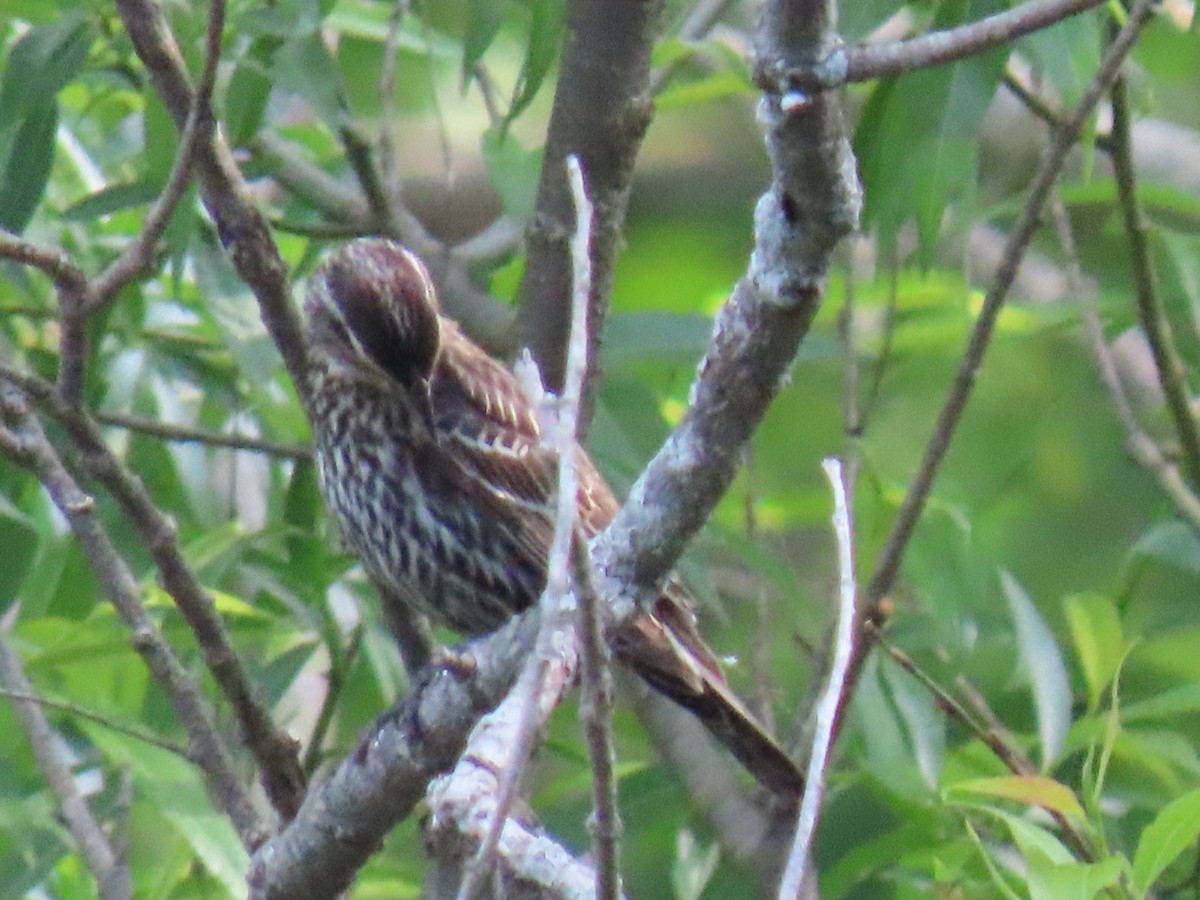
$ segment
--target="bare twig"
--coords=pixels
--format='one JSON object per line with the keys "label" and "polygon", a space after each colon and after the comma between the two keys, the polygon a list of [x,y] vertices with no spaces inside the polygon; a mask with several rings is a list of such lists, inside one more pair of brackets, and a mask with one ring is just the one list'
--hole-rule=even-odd
{"label": "bare twig", "polygon": [[[258,300],[261,317],[284,361],[302,402],[307,404],[306,347],[297,308],[292,299],[287,269],[274,243],[266,219],[251,200],[247,186],[219,130],[209,140],[199,146],[194,165],[201,187],[201,194],[236,270]],[[182,132],[193,106],[193,93],[179,48],[159,6],[150,0],[116,0],[117,8],[128,34],[170,116]]]}
{"label": "bare twig", "polygon": [[[590,277],[589,244],[591,216],[579,161],[571,155],[566,164],[581,199],[573,248],[577,270],[567,368],[567,379],[544,431],[551,436],[559,460],[554,534],[548,551],[546,588],[539,603],[542,618],[537,651],[511,696],[481,722],[469,741],[468,752],[456,770],[430,793],[442,799],[461,769],[469,769],[469,777],[479,778],[480,759],[489,759],[498,782],[487,830],[483,834],[476,858],[466,870],[458,892],[458,900],[471,900],[492,868],[498,844],[527,762],[534,738],[557,703],[577,663],[575,655],[576,631],[571,613],[571,562],[578,517],[578,480],[576,448],[582,390],[587,368],[587,308]],[[597,849],[607,857],[599,875],[605,898],[619,895],[614,839],[603,846],[597,837]],[[521,366],[523,379],[533,407],[546,412],[548,405],[537,369],[531,364]],[[489,746],[498,734],[507,734],[502,759],[483,755],[478,745]],[[604,760],[592,759],[597,780],[603,767],[611,783],[611,744],[604,746]],[[610,782],[598,802],[606,804],[607,821],[610,825],[616,809],[607,809],[613,789]],[[591,626],[600,631],[594,608]],[[482,802],[491,802],[487,792]]]}
{"label": "bare twig", "polygon": [[[756,588],[754,635],[751,646],[749,660],[754,688],[753,699],[753,710],[768,732],[775,733],[776,727],[770,659],[770,649],[775,630],[771,615],[772,609],[771,597],[765,586],[758,584]],[[753,546],[759,539],[756,505],[758,500],[754,443],[750,442],[746,446],[744,455],[745,489],[743,500],[743,522],[747,541]]]}
{"label": "bare twig", "polygon": [[204,65],[181,136],[176,156],[164,187],[146,215],[141,231],[116,260],[93,280],[94,291],[88,305],[80,313],[85,316],[92,314],[113,300],[122,287],[149,270],[155,247],[165,231],[176,208],[190,184],[199,148],[211,140],[214,127],[212,97],[221,49],[221,39],[225,16],[225,0],[211,0],[205,47]]}
{"label": "bare twig", "polygon": [[[615,762],[611,721],[613,690],[610,656],[603,632],[602,611],[592,585],[585,541],[577,541],[577,579],[582,690],[581,715],[593,776],[593,814],[589,821],[597,875],[596,900],[615,900],[621,894],[618,838],[621,828],[616,789]],[[576,227],[571,242],[574,277],[571,334],[557,439],[559,459],[559,516],[572,515],[565,506],[577,504],[577,474],[572,459],[575,452],[579,408],[587,366],[588,342],[586,338],[588,300],[591,286],[590,243],[593,210],[578,157],[573,155],[567,157],[568,174],[576,209]]]}
{"label": "bare twig", "polygon": [[966,58],[994,48],[1011,44],[1015,39],[1045,28],[1071,16],[1100,5],[1103,0],[1027,0],[1012,8],[968,24],[892,43],[864,44],[835,49],[811,68],[792,70],[782,74],[787,86],[802,89],[824,89],[897,75]]}
{"label": "bare twig", "polygon": [[1182,467],[1193,491],[1200,489],[1200,429],[1190,407],[1185,366],[1176,348],[1169,322],[1158,294],[1154,269],[1147,240],[1147,227],[1136,192],[1136,176],[1133,168],[1130,116],[1125,79],[1119,75],[1112,84],[1112,161],[1130,254],[1139,321],[1151,350],[1168,409],[1180,442]]}
{"label": "bare twig", "polygon": [[[1002,82],[1007,89],[1034,115],[1052,128],[1058,127],[1061,114],[1028,87],[1010,69],[1005,72]],[[1097,133],[1094,138],[1097,147],[1106,152],[1112,152],[1112,139],[1110,134]]]}
{"label": "bare twig", "polygon": [[61,754],[61,739],[54,732],[44,714],[42,707],[33,696],[33,690],[17,654],[9,645],[5,637],[15,619],[15,612],[19,608],[14,606],[0,624],[0,681],[12,702],[14,713],[29,739],[37,766],[51,791],[58,798],[63,821],[75,842],[85,863],[98,883],[100,900],[127,900],[132,894],[130,870],[119,861],[101,826],[93,816],[76,783],[73,773]]}
{"label": "bare twig", "polygon": [[173,753],[190,762],[196,762],[191,756],[187,747],[141,729],[127,726],[73,703],[55,700],[39,694],[12,688],[0,689],[0,695],[13,700],[36,704],[41,707],[68,713],[71,717],[92,722],[114,732]]}
{"label": "bare twig", "polygon": [[246,788],[238,780],[228,748],[215,728],[213,711],[145,609],[138,583],[95,516],[95,501],[78,487],[28,408],[24,395],[10,385],[0,385],[0,411],[10,423],[15,444],[7,447],[15,461],[34,472],[69,523],[102,587],[132,634],[135,648],[143,657],[153,677],[167,695],[176,717],[189,736],[190,755],[208,778],[220,808],[229,815],[245,846],[254,847],[266,837],[267,829]]}
{"label": "bare twig", "polygon": [[779,900],[796,900],[806,880],[812,841],[823,800],[826,772],[835,729],[838,708],[843,701],[846,677],[853,651],[856,611],[856,589],[849,501],[840,461],[830,458],[823,461],[822,466],[830,482],[834,498],[833,524],[838,553],[839,597],[834,653],[826,687],[817,706],[817,725],[805,780],[806,788],[798,816],[795,834],[779,889]]}
{"label": "bare twig", "polygon": [[269,440],[234,434],[228,434],[173,424],[118,412],[99,412],[94,414],[96,421],[108,426],[123,429],[173,442],[198,443],[206,446],[259,453],[284,459],[308,459],[312,457],[312,450],[309,446]]}
{"label": "bare twig", "polygon": [[382,189],[388,199],[388,220],[395,208],[402,203],[402,186],[396,163],[395,81],[396,61],[402,24],[409,11],[409,0],[399,0],[393,3],[388,19],[388,27],[378,87],[379,97],[382,110],[379,135],[377,143]]}

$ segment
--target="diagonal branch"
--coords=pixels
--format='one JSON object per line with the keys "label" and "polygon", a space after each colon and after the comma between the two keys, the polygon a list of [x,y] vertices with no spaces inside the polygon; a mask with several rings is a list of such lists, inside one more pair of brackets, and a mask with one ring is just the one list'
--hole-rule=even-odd
{"label": "diagonal branch", "polygon": [[1130,116],[1127,88],[1124,77],[1118,76],[1112,85],[1112,159],[1120,204],[1130,253],[1138,316],[1153,356],[1158,376],[1182,450],[1182,466],[1193,491],[1200,489],[1200,429],[1190,407],[1185,366],[1175,344],[1168,318],[1161,302],[1147,238],[1147,226],[1136,192],[1136,177],[1133,164]]}
{"label": "diagonal branch", "polygon": [[[1017,269],[1038,225],[1043,208],[1069,152],[1102,95],[1108,90],[1153,8],[1152,0],[1137,0],[1124,27],[1110,45],[1096,73],[1075,108],[1060,123],[1047,150],[1021,214],[1008,238],[1000,267],[990,287],[914,478],[902,503],[864,594],[863,622],[875,618],[880,603],[890,591],[898,575],[902,558],[930,493],[934,481],[968,401],[1002,307],[1015,278]],[[855,682],[871,646],[874,632],[862,630],[850,674],[851,685]]]}
{"label": "diagonal branch", "polygon": [[[759,104],[773,170],[772,183],[755,210],[755,247],[747,270],[716,319],[713,339],[692,385],[690,408],[633,487],[628,500],[607,531],[594,541],[595,566],[609,581],[598,589],[619,604],[618,615],[628,613],[630,600],[654,597],[660,583],[730,484],[742,458],[742,447],[757,427],[779,387],[823,297],[823,283],[833,248],[857,223],[862,198],[837,96],[828,92],[801,99],[767,91]],[[760,69],[779,71],[822,54],[833,39],[823,2],[772,3],[767,6],[758,52]]]}
{"label": "diagonal branch", "polygon": [[1016,6],[971,23],[892,43],[864,44],[836,49],[810,67],[793,70],[785,74],[788,85],[802,89],[825,89],[898,75],[959,60],[1010,44],[1018,38],[1046,28],[1066,18],[1101,5],[1104,0],[1026,0]]}
{"label": "diagonal branch", "polygon": [[[201,194],[222,242],[242,280],[250,287],[259,303],[261,317],[281,355],[302,401],[307,405],[306,352],[299,314],[292,298],[287,268],[274,242],[267,221],[251,200],[247,186],[220,132],[198,148],[195,165],[201,184]],[[186,126],[194,95],[180,51],[158,6],[149,0],[117,0],[116,6],[132,42],[169,114],[181,130]]]}
{"label": "diagonal branch", "polygon": [[230,704],[240,725],[241,737],[258,762],[263,783],[272,804],[285,819],[294,815],[304,791],[304,778],[300,768],[296,742],[275,727],[268,710],[253,687],[213,601],[183,557],[173,524],[155,505],[142,483],[110,452],[96,423],[85,413],[67,404],[49,385],[32,376],[23,376],[0,366],[0,377],[19,384],[39,405],[64,426],[81,453],[86,467],[111,493],[153,557],[160,572],[163,585],[190,626],[210,671]]}
{"label": "diagonal branch", "polygon": [[326,779],[310,789],[296,818],[254,855],[247,878],[253,900],[283,900],[334,896],[343,890],[394,824],[411,814],[433,776],[449,770],[461,754],[472,726],[508,693],[537,642],[538,614],[532,610],[487,636],[467,643],[458,655],[474,662],[473,668],[441,666],[426,667],[416,678],[411,694],[382,716],[354,750]]}
{"label": "diagonal branch", "polygon": [[248,792],[237,776],[230,753],[215,726],[213,710],[145,609],[137,581],[95,515],[95,500],[81,490],[30,411],[23,393],[10,385],[0,385],[0,412],[9,423],[13,438],[4,449],[20,464],[35,474],[69,523],[103,589],[132,634],[134,647],[142,656],[155,680],[168,696],[176,717],[189,736],[190,754],[209,781],[219,806],[229,816],[245,846],[254,847],[266,837],[267,829]]}

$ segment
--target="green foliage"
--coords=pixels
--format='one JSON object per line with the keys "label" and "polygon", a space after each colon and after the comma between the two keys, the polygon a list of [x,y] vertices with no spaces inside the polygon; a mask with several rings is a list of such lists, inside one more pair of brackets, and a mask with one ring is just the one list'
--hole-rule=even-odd
{"label": "green foliage", "polygon": [[[880,651],[864,667],[840,742],[816,849],[822,897],[1147,897],[1194,889],[1200,825],[1200,538],[1124,450],[1125,437],[1083,339],[1077,298],[1062,293],[1009,306],[893,592],[889,639],[919,666],[924,681]],[[858,566],[864,581],[912,477],[988,281],[963,259],[981,227],[1008,228],[1023,203],[1029,163],[988,129],[1010,52],[1003,50],[850,91],[873,255],[843,260],[792,373],[753,444],[753,459],[683,563],[715,647],[742,656],[730,679],[750,695],[753,653],[768,658],[776,716],[787,734],[820,658],[833,564],[822,456],[856,452],[861,463],[855,497]],[[378,96],[393,4],[368,0],[231,3],[215,100],[218,117],[276,231],[298,295],[315,260],[350,227],[286,180],[258,138],[280,136],[304,162],[348,185],[347,132],[375,145],[385,103],[395,104],[398,165],[416,188],[461,177],[470,195],[525,225],[533,213],[547,115],[565,28],[561,0],[478,0],[417,4],[398,26],[393,97]],[[105,437],[175,523],[185,556],[213,597],[253,678],[282,724],[305,743],[314,734],[329,680],[341,686],[313,762],[342,759],[376,715],[408,689],[402,667],[361,571],[340,551],[306,458],[174,441],[111,426]],[[711,317],[745,267],[754,200],[768,180],[755,127],[749,67],[728,34],[692,42],[669,32],[655,50],[655,64],[675,68],[660,94],[631,206],[604,343],[604,380],[589,442],[613,485],[625,489],[686,407],[688,386],[711,333]],[[130,244],[175,160],[177,132],[106,3],[12,1],[0,4],[0,224],[96,273]],[[127,288],[91,328],[86,407],[201,430],[305,445],[309,428],[249,290],[238,278],[193,188],[176,210],[148,279]],[[33,478],[0,455],[0,607],[21,606],[9,636],[40,694],[167,742],[184,734],[105,599],[79,545]],[[169,750],[57,707],[46,711],[97,818],[128,835],[137,897],[238,897],[246,856],[192,766]],[[637,721],[623,708],[616,717],[626,881],[631,896],[749,898],[758,888],[689,801],[681,774],[664,767]],[[0,895],[91,898],[96,893],[8,703],[0,703]],[[1193,385],[1200,360],[1200,199],[1157,169],[1140,184],[1162,296]],[[1060,190],[1111,339],[1135,324],[1126,234],[1103,150],[1092,148]],[[1150,27],[1130,69],[1139,111],[1196,134],[1199,34],[1163,16]],[[58,363],[57,299],[49,278],[0,262],[0,358],[52,379]],[[557,716],[534,778],[534,805],[549,829],[583,854],[590,793],[574,707]],[[1077,100],[1100,56],[1103,10],[1020,40],[1017,57],[1059,109]],[[68,450],[152,614],[195,673],[203,672],[193,641],[127,520]],[[418,896],[423,870],[418,825],[404,822],[359,877],[353,896]],[[192,73],[200,71],[205,6],[165,3]],[[949,26],[996,11],[996,3],[946,2],[905,8],[918,25]],[[519,252],[474,271],[478,283],[510,297],[525,265]],[[847,35],[862,38],[898,11],[895,4],[845,4]],[[846,438],[844,379],[854,364],[863,435]],[[1136,410],[1157,437],[1166,421],[1154,395]],[[1063,255],[1048,227],[1034,245],[1044,260],[1062,266]],[[499,98],[494,122],[478,96],[482,73],[492,78]],[[1014,773],[983,738],[997,737],[1028,765]],[[979,727],[965,728],[927,682],[955,698]],[[1033,153],[1045,130],[1026,119],[1019,148]],[[852,353],[844,353],[838,322],[853,308]],[[449,192],[435,193],[422,214],[453,209]],[[768,606],[770,628],[757,626],[759,598]]]}

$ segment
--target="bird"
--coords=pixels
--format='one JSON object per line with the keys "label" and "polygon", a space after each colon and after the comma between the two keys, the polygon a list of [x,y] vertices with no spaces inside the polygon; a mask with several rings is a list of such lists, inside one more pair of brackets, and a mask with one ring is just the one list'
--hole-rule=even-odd
{"label": "bird", "polygon": [[[310,402],[319,485],[344,539],[388,602],[400,603],[468,637],[488,633],[536,603],[546,584],[548,552],[554,528],[557,457],[543,442],[536,410],[513,373],[469,339],[454,321],[442,315],[433,281],[417,254],[385,238],[359,238],[334,251],[309,278],[304,304]],[[802,795],[804,780],[792,760],[731,690],[716,656],[700,635],[692,600],[680,581],[671,575],[657,599],[617,626],[609,641],[615,656],[655,689],[693,713],[771,795],[795,799]],[[589,538],[607,527],[621,505],[583,448],[576,444],[578,528]]]}

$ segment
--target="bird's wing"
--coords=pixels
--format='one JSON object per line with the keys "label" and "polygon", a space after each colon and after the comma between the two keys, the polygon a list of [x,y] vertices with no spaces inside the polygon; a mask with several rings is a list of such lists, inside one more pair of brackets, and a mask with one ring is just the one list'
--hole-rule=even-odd
{"label": "bird's wing", "polygon": [[[461,460],[466,473],[487,485],[492,492],[527,509],[540,522],[536,526],[544,555],[553,529],[550,505],[557,481],[557,461],[553,450],[545,446],[535,413],[515,376],[465,337],[453,322],[443,321],[441,354],[431,386],[435,416],[441,436],[454,442],[454,458]],[[577,448],[580,518],[585,531],[590,536],[604,529],[619,507],[615,497],[582,448]]]}

